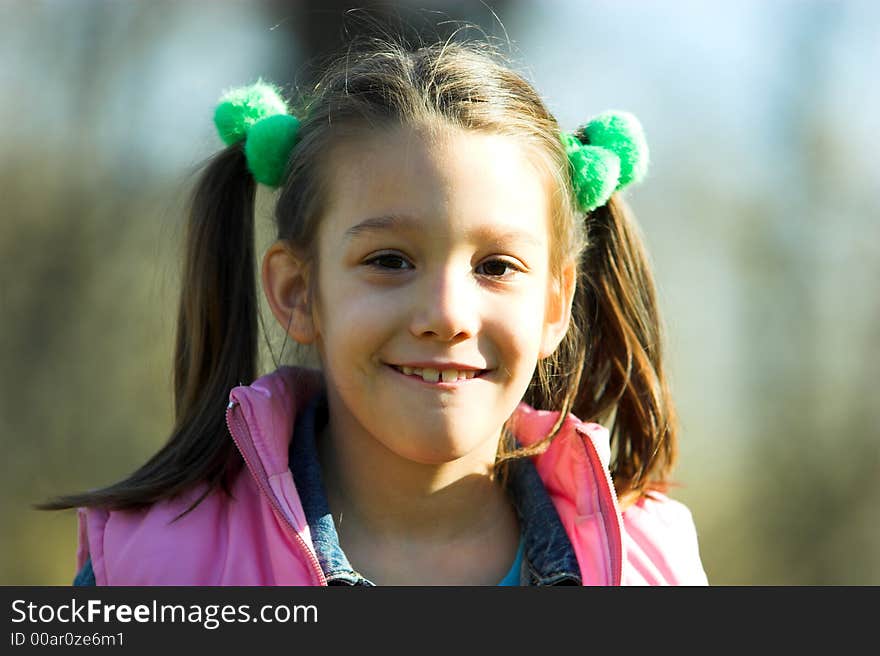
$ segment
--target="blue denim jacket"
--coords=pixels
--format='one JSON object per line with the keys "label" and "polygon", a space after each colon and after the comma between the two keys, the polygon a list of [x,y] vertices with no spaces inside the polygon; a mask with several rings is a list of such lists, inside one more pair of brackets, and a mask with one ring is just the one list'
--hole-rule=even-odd
{"label": "blue denim jacket", "polygon": [[[507,490],[518,516],[522,533],[523,551],[520,585],[531,586],[562,585],[582,585],[581,575],[573,547],[545,488],[531,460],[524,458],[510,462]],[[319,394],[298,416],[290,449],[290,466],[310,530],[317,557],[329,585],[375,585],[353,568],[340,545],[336,528],[327,500],[316,448],[316,437],[327,422],[326,394]],[[96,585],[90,559],[77,574],[73,584],[79,586]]]}

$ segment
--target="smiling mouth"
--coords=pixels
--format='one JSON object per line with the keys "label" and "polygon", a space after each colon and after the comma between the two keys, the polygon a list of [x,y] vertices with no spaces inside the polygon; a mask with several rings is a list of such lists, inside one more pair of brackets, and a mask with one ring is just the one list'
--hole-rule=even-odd
{"label": "smiling mouth", "polygon": [[420,378],[424,381],[430,383],[437,383],[439,382],[448,383],[473,379],[481,376],[487,372],[487,370],[476,370],[472,369],[468,370],[423,368],[393,365],[388,366],[407,376]]}

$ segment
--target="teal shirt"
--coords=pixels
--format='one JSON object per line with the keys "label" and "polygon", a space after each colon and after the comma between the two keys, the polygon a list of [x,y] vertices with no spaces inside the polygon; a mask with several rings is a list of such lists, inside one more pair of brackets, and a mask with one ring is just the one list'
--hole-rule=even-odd
{"label": "teal shirt", "polygon": [[507,574],[498,585],[501,586],[520,586],[520,572],[522,565],[524,546],[524,541],[521,537],[517,552],[512,566]]}

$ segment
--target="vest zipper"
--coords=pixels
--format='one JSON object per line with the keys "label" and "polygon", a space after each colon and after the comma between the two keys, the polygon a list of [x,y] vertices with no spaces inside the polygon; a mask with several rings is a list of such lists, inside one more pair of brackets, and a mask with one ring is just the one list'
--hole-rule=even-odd
{"label": "vest zipper", "polygon": [[[604,466],[589,435],[582,429],[576,427],[576,433],[581,437],[581,441],[595,474],[597,469],[601,469],[606,483],[605,489],[599,492],[604,492],[604,501],[607,507],[609,504],[614,516],[614,528],[616,529],[611,547],[612,565],[612,586],[618,586],[622,585],[623,563],[622,532],[623,534],[622,519],[619,512],[619,504],[614,486],[608,468]],[[607,513],[602,514],[607,517]]]}
{"label": "vest zipper", "polygon": [[302,538],[282,510],[275,496],[266,484],[246,452],[242,447],[242,442],[233,428],[233,424],[243,432],[239,434],[247,435],[248,442],[252,444],[249,430],[245,422],[233,413],[240,404],[232,400],[227,407],[226,416],[226,423],[229,431],[251,474],[256,481],[259,488],[268,501],[279,520],[286,528],[288,533],[301,548],[306,555],[319,586],[326,586],[327,582],[316,556]]}

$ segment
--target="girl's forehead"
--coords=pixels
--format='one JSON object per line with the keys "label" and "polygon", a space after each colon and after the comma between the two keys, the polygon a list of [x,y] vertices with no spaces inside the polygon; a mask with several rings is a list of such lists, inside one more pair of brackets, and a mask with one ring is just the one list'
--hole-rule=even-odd
{"label": "girl's forehead", "polygon": [[451,128],[430,133],[406,127],[395,127],[346,140],[333,148],[326,161],[328,200],[324,220],[331,231],[342,234],[370,217],[406,217],[406,221],[385,221],[387,229],[402,228],[427,229],[441,225],[474,229],[513,228],[529,231],[535,239],[546,243],[551,202],[550,180],[534,154],[518,140],[508,136]]}

